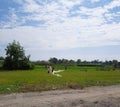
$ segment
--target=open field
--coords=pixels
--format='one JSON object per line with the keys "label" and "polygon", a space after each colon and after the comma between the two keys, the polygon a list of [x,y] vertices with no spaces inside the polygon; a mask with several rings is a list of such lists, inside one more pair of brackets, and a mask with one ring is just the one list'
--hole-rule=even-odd
{"label": "open field", "polygon": [[[44,66],[36,66],[34,70],[27,70],[19,71],[21,70],[15,71],[1,71],[0,74],[0,93],[10,93],[19,92],[38,91],[52,90],[61,89],[80,89],[87,86],[98,86],[102,85],[103,86],[107,85],[120,84],[120,70],[114,70],[110,69],[102,70],[98,68],[94,67],[84,67],[74,66],[70,66],[63,72],[58,73],[63,76],[62,77],[58,77],[54,75],[50,74],[48,74]],[[56,68],[55,66],[55,70],[62,69],[64,69],[65,68],[61,66],[57,66]]]}

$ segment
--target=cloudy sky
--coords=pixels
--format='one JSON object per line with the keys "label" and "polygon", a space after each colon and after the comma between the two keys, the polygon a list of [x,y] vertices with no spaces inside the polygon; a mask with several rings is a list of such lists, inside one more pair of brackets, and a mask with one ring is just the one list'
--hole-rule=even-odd
{"label": "cloudy sky", "polygon": [[115,59],[120,60],[120,0],[0,0],[0,56],[5,56],[5,50],[6,45],[14,40],[19,41],[24,48],[26,53],[31,55],[31,60],[39,60],[48,59],[51,57],[73,59],[92,60],[96,59],[103,60],[110,60]]}

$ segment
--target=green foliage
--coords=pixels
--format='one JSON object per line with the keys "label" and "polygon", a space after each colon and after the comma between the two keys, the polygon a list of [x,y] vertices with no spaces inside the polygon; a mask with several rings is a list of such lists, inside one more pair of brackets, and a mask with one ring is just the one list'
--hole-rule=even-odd
{"label": "green foliage", "polygon": [[89,61],[83,60],[85,61],[81,61],[81,59],[77,59],[77,61],[70,59],[69,60],[67,59],[62,58],[64,59],[58,59],[54,57],[52,58],[51,58],[47,61],[43,61],[45,60],[35,62],[33,63],[40,65],[46,65],[50,64],[55,65],[61,65],[68,66],[72,65],[75,66],[73,65],[82,66],[92,66],[90,67],[95,66],[95,67],[99,66],[98,67],[105,66],[107,67],[103,69],[110,68],[108,66],[114,67],[114,69],[120,69],[120,62],[116,60],[108,61],[101,61],[97,60]]}
{"label": "green foliage", "polygon": [[51,64],[57,64],[58,61],[57,58],[50,58],[49,61]]}
{"label": "green foliage", "polygon": [[6,58],[4,59],[3,68],[7,70],[11,70],[24,69],[29,69],[33,68],[33,67],[30,61],[29,60],[30,56],[25,56],[25,53],[23,47],[19,44],[21,43],[17,42],[15,40],[11,43],[9,43],[5,50],[6,50]]}
{"label": "green foliage", "polygon": [[5,59],[4,58],[4,57],[0,56],[0,61]]}
{"label": "green foliage", "polygon": [[4,57],[0,56],[0,69],[2,69],[2,65],[4,61]]}

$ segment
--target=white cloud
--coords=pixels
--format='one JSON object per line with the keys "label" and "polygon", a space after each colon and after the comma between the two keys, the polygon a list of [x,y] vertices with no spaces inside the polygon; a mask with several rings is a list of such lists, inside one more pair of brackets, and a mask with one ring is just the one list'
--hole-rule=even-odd
{"label": "white cloud", "polygon": [[26,1],[23,5],[23,11],[26,12],[30,13],[39,12],[40,7],[39,4],[38,4],[33,0],[24,0]]}
{"label": "white cloud", "polygon": [[120,6],[120,0],[113,0],[113,1],[109,3],[109,4],[104,7],[106,9],[111,9],[115,7]]}
{"label": "white cloud", "polygon": [[[0,42],[2,41],[8,42],[14,40],[19,40],[26,48],[34,50],[47,50],[45,49],[52,50],[57,50],[74,48],[79,47],[91,47],[95,46],[114,45],[118,45],[119,43],[111,40],[118,40],[120,32],[120,24],[104,25],[98,26],[95,24],[94,26],[86,26],[85,24],[89,23],[90,22],[86,20],[86,23],[84,20],[72,19],[71,21],[71,19],[61,24],[57,23],[55,26],[55,24],[51,25],[46,28],[27,27],[19,27],[12,29],[4,29],[0,31],[1,33],[1,37]],[[93,22],[94,20],[91,22]],[[91,23],[89,24],[91,25]],[[6,40],[7,37],[7,41]]]}
{"label": "white cloud", "polygon": [[25,22],[24,19],[21,19],[17,16],[15,8],[9,8],[9,14],[8,14],[4,17],[8,20],[6,21],[1,21],[0,26],[1,27],[2,25],[2,28],[14,28],[18,26],[19,26]]}
{"label": "white cloud", "polygon": [[[120,33],[119,28],[120,30],[120,25],[119,23],[107,24],[105,18],[104,20],[103,14],[107,13],[110,8],[112,8],[116,6],[118,6],[118,0],[116,0],[105,6],[103,8],[101,7],[94,8],[92,9],[82,6],[77,11],[78,16],[72,17],[68,17],[70,13],[69,12],[69,11],[74,5],[82,3],[82,0],[66,0],[56,1],[58,2],[53,1],[44,5],[39,5],[37,0],[22,0],[22,3],[20,0],[16,2],[19,2],[23,6],[21,11],[30,13],[32,13],[27,16],[23,16],[21,17],[25,20],[33,20],[38,21],[43,20],[47,23],[44,24],[45,28],[39,27],[32,27],[24,26],[18,27],[19,23],[18,21],[19,19],[15,10],[11,10],[12,13],[10,18],[12,18],[11,22],[4,26],[16,26],[15,28],[11,29],[1,29],[1,37],[0,41],[5,41],[8,42],[14,40],[18,40],[23,44],[29,49],[40,50],[52,49],[53,50],[63,49],[81,47],[101,46],[108,45],[116,45],[119,43],[111,40],[115,40],[120,37],[119,36]],[[109,13],[107,14],[106,14],[108,19],[114,16],[110,13]],[[84,18],[80,17],[83,15],[88,15],[89,17]],[[99,0],[94,0],[95,3]],[[6,40],[7,37],[7,41]]]}
{"label": "white cloud", "polygon": [[83,1],[84,0],[60,0],[59,3],[63,5],[61,6],[67,7],[65,8],[70,8],[74,6],[75,5],[81,4]]}
{"label": "white cloud", "polygon": [[21,4],[22,6],[19,11],[21,11],[27,13],[32,13],[24,17],[27,20],[42,20],[51,21],[49,20],[56,21],[63,21],[65,16],[66,19],[66,17],[69,13],[69,9],[71,9],[74,5],[81,4],[81,2],[84,0],[62,0],[58,1],[54,0],[49,3],[45,0],[46,1],[40,1],[43,2],[44,5],[37,4],[41,2],[38,0],[22,0],[22,2],[18,0],[19,1],[14,1]]}
{"label": "white cloud", "polygon": [[90,0],[92,3],[99,2],[101,0]]}

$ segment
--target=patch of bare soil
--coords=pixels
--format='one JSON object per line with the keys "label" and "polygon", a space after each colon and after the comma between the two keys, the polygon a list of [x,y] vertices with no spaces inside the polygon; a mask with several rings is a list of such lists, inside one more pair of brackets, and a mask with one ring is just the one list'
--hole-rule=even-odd
{"label": "patch of bare soil", "polygon": [[36,92],[20,93],[16,93],[8,95],[0,95],[0,107],[120,107],[120,85],[113,85],[115,86],[97,87],[93,87],[85,88],[81,90],[58,90],[42,92]]}

